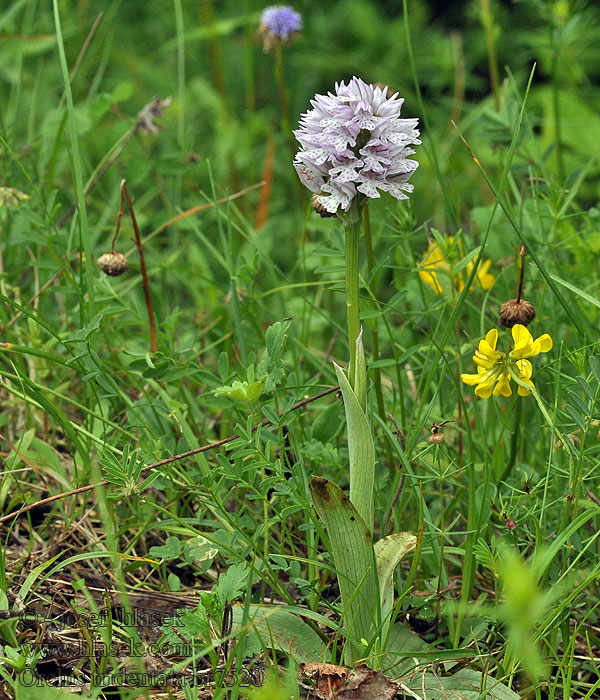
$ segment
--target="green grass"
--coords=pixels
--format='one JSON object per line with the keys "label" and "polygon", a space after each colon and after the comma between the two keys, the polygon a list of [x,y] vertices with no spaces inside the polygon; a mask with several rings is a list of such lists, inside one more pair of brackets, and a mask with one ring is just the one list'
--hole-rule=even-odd
{"label": "green grass", "polygon": [[[16,0],[0,14],[0,185],[28,195],[17,204],[1,189],[0,360],[0,578],[1,696],[35,697],[24,685],[32,668],[50,684],[62,673],[90,684],[89,697],[110,697],[91,676],[126,669],[141,673],[154,665],[197,677],[206,697],[277,697],[306,697],[298,665],[305,661],[341,663],[347,643],[362,644],[369,664],[432,699],[455,690],[474,698],[592,699],[599,692],[600,352],[598,347],[600,230],[600,90],[600,16],[592,3],[469,2],[434,18],[425,2],[297,2],[306,28],[293,44],[266,55],[256,34],[263,5],[256,0],[211,2]],[[386,652],[374,639],[349,640],[328,533],[311,500],[310,477],[322,476],[348,492],[348,440],[333,361],[347,367],[343,232],[339,221],[316,216],[292,166],[292,129],[313,96],[354,75],[387,85],[405,97],[403,117],[419,116],[422,138],[410,201],[371,200],[360,244],[360,303],[368,368],[367,410],[375,441],[374,540],[402,531],[416,535],[417,545],[396,570],[393,619]],[[479,399],[459,375],[476,371],[471,358],[478,342],[498,323],[500,305],[517,294],[519,246],[526,245],[524,297],[536,306],[532,335],[551,334],[555,347],[533,359],[536,395]],[[94,262],[111,248],[125,178],[140,229],[157,329],[158,352],[153,354],[139,258],[127,207],[114,248],[128,257],[131,268],[121,277],[106,277]],[[166,661],[149,652],[88,654],[70,665],[41,658],[51,644],[132,642],[184,645]],[[440,295],[418,274],[430,239],[438,240],[453,268],[439,272]],[[138,114],[157,96],[165,101],[156,130],[139,128]],[[489,259],[495,284],[482,290],[473,266]],[[244,670],[264,688],[224,684],[227,671],[241,680]],[[500,330],[499,348],[512,349],[510,331]],[[134,699],[140,692],[123,686],[119,697]],[[171,686],[171,698],[194,694]]]}

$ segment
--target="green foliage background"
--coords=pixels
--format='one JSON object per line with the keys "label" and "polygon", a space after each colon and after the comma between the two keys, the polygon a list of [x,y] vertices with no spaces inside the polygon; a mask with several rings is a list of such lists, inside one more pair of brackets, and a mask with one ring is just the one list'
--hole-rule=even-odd
{"label": "green foliage background", "polygon": [[[376,267],[363,254],[361,299],[370,379],[381,384],[381,396],[370,395],[378,462],[375,515],[378,533],[413,531],[421,544],[397,580],[397,616],[439,650],[478,650],[472,666],[538,698],[592,698],[598,686],[598,465],[600,181],[600,12],[594,3],[532,0],[502,3],[466,2],[432,10],[434,4],[360,1],[296,2],[305,22],[302,35],[282,50],[282,84],[278,84],[276,56],[264,53],[256,34],[263,5],[255,0],[194,0],[8,2],[0,15],[0,184],[31,196],[17,208],[0,207],[2,270],[0,293],[1,362],[2,515],[45,496],[100,481],[110,468],[110,499],[96,489],[98,542],[114,555],[116,583],[146,580],[158,589],[210,588],[225,566],[252,564],[244,599],[258,604],[266,595],[340,617],[325,535],[309,499],[309,475],[319,474],[347,487],[343,408],[331,395],[295,411],[292,404],[337,384],[331,360],[346,362],[342,234],[336,220],[316,217],[294,171],[292,130],[312,97],[355,75],[405,96],[403,116],[419,116],[423,139],[409,203],[383,197],[368,206]],[[550,424],[532,397],[477,401],[457,377],[471,368],[475,343],[497,323],[499,305],[515,295],[517,247],[527,248],[525,295],[537,308],[532,335],[552,334],[554,351],[535,360],[534,375]],[[446,275],[444,295],[436,295],[417,274],[429,237],[461,236],[465,257],[453,261],[455,276],[479,253],[492,260],[493,288],[458,292]],[[116,248],[130,257],[130,271],[111,279],[89,263],[110,249],[125,177],[142,234],[158,331],[158,354],[150,353],[147,317],[132,229],[126,214]],[[165,466],[143,493],[135,493],[141,466],[234,435],[228,446]],[[53,521],[70,527],[83,515],[87,500],[60,499],[36,530],[44,542],[51,542]],[[172,99],[153,134],[135,128],[139,112],[156,96]],[[180,562],[118,560],[117,554],[143,557],[173,536],[180,538]],[[0,585],[8,597],[28,571],[3,547]],[[531,582],[523,592],[500,583],[511,571]],[[211,558],[192,550],[199,535],[216,548]],[[433,422],[444,421],[444,443],[428,442]],[[60,19],[66,64],[60,65],[55,8]],[[537,611],[520,622],[506,616],[531,606]],[[180,214],[202,204],[207,208],[163,227]],[[77,173],[92,186],[84,203]],[[65,69],[69,72],[73,109],[66,98]],[[256,433],[250,428],[265,418],[271,423]],[[93,176],[108,158],[110,165],[96,181]],[[214,202],[248,189],[225,204]],[[508,546],[520,559],[501,554]]]}

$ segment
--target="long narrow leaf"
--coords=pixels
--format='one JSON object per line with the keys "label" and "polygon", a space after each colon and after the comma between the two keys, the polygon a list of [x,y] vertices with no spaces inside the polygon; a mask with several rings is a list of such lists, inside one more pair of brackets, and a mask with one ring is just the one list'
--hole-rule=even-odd
{"label": "long narrow leaf", "polygon": [[380,618],[379,609],[379,592],[374,551],[369,530],[363,519],[346,494],[336,485],[321,477],[313,476],[310,486],[312,498],[319,515],[325,524],[329,536],[334,563],[337,573],[343,608],[343,624],[350,638],[345,657],[346,662],[352,662],[364,655],[364,649],[360,650],[356,643],[363,639],[370,640]]}
{"label": "long narrow leaf", "polygon": [[[274,642],[278,650],[291,655],[296,663],[300,663],[308,661],[320,661],[326,659],[327,649],[317,633],[305,622],[299,617],[288,610],[281,609],[277,606],[250,605],[248,626],[260,634],[267,648]],[[233,611],[233,624],[238,627],[244,625],[244,606],[234,606]]]}
{"label": "long narrow leaf", "polygon": [[370,533],[373,528],[373,489],[375,466],[375,452],[370,427],[366,416],[359,403],[357,397],[343,371],[335,362],[335,369],[343,398],[347,423],[350,478],[350,500],[368,527]]}
{"label": "long narrow leaf", "polygon": [[377,564],[380,593],[381,617],[383,624],[381,636],[385,639],[387,630],[390,622],[389,618],[393,607],[394,593],[393,574],[398,564],[404,556],[416,547],[417,538],[410,533],[405,532],[392,534],[376,542],[374,548]]}

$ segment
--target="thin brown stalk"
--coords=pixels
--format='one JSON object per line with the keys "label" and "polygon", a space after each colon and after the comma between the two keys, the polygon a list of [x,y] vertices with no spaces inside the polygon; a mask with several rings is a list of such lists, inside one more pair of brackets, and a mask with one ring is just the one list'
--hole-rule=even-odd
{"label": "thin brown stalk", "polygon": [[490,81],[494,98],[496,110],[499,111],[500,107],[498,68],[495,45],[493,19],[489,0],[481,0],[481,17],[484,28],[488,53],[488,58],[490,77]]}
{"label": "thin brown stalk", "polygon": [[454,91],[452,109],[450,121],[456,122],[460,117],[464,105],[465,91],[465,70],[464,55],[462,37],[459,32],[455,31],[450,34],[450,38],[454,57]]}
{"label": "thin brown stalk", "polygon": [[273,177],[275,157],[275,138],[273,133],[270,133],[267,140],[262,179],[265,185],[260,194],[259,201],[257,206],[255,222],[255,230],[260,230],[265,224],[268,218],[273,181]]}
{"label": "thin brown stalk", "polygon": [[[143,286],[150,326],[151,346],[152,352],[154,355],[157,351],[156,331],[148,278],[145,262],[142,240],[133,207],[132,201],[129,194],[125,178],[121,183],[121,210],[123,207],[123,194],[126,199],[135,235],[136,245],[139,254]],[[117,223],[120,227],[120,216]]]}
{"label": "thin brown stalk", "polygon": [[[45,498],[23,507],[4,516],[0,517],[0,524],[29,512],[33,509],[80,493],[84,493],[109,484],[105,479],[98,483],[84,486]],[[143,473],[192,456],[218,448],[237,439],[239,435],[235,434],[221,440],[158,461],[143,467],[140,473]],[[288,410],[292,411],[297,410],[340,389],[339,384],[296,403]],[[266,419],[251,428],[253,432],[260,426],[264,427],[270,424],[270,420]],[[283,411],[278,415],[283,416]]]}
{"label": "thin brown stalk", "polygon": [[103,17],[104,13],[101,11],[97,16],[84,42],[74,65],[69,76],[70,81],[72,81],[82,61],[99,24]]}
{"label": "thin brown stalk", "polygon": [[525,245],[521,245],[520,250],[520,272],[518,290],[516,300],[518,304],[521,300],[522,295],[524,288],[524,278],[525,264],[526,250]]}
{"label": "thin brown stalk", "polygon": [[114,253],[115,251],[115,243],[118,236],[120,232],[122,218],[124,211],[124,200],[122,186],[121,184],[121,193],[120,206],[118,214],[117,223],[116,222],[115,232],[111,241],[111,252]]}
{"label": "thin brown stalk", "polygon": [[[458,441],[458,464],[462,464],[462,459],[464,447],[463,442],[463,433],[462,429],[463,419],[463,404],[459,393],[459,399],[457,409]],[[456,380],[459,392],[462,385],[461,382],[461,371],[460,334],[458,319],[455,323],[455,330],[457,346]]]}
{"label": "thin brown stalk", "polygon": [[217,90],[222,99],[226,110],[228,111],[227,92],[224,79],[224,73],[219,42],[219,36],[215,24],[215,17],[213,5],[211,0],[203,0],[202,5],[202,23],[209,29],[208,43],[211,73]]}

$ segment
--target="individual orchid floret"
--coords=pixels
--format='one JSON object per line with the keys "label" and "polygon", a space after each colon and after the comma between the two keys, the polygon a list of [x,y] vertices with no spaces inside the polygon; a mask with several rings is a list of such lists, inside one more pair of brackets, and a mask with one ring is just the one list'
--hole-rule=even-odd
{"label": "individual orchid floret", "polygon": [[520,324],[515,324],[512,328],[512,335],[514,342],[514,348],[508,355],[496,349],[498,337],[497,329],[490,330],[480,342],[473,358],[477,368],[477,374],[462,374],[461,378],[464,383],[475,387],[475,395],[481,398],[489,398],[492,394],[496,396],[501,395],[507,397],[513,395],[510,383],[512,377],[518,385],[518,395],[526,396],[536,389],[531,379],[532,373],[532,364],[527,358],[550,351],[553,346],[553,342],[549,334],[544,334],[535,340],[526,327]]}
{"label": "individual orchid floret", "polygon": [[262,37],[264,50],[268,51],[278,44],[287,43],[291,42],[302,28],[302,16],[290,6],[279,5],[266,7],[261,16],[261,22],[258,33]]}
{"label": "individual orchid floret", "polygon": [[407,199],[407,193],[413,192],[413,186],[407,182],[419,163],[409,158],[414,152],[411,146],[420,144],[417,118],[401,119],[400,112],[404,100],[398,97],[398,92],[388,97],[388,88],[371,85],[354,76],[347,85],[343,81],[335,85],[335,94],[317,95],[311,101],[312,109],[301,115],[299,127],[294,133],[301,147],[295,158],[294,165],[303,184],[316,195],[317,204],[329,213],[336,214],[339,209],[347,211],[355,198],[379,198],[381,191],[388,192],[397,199]]}

